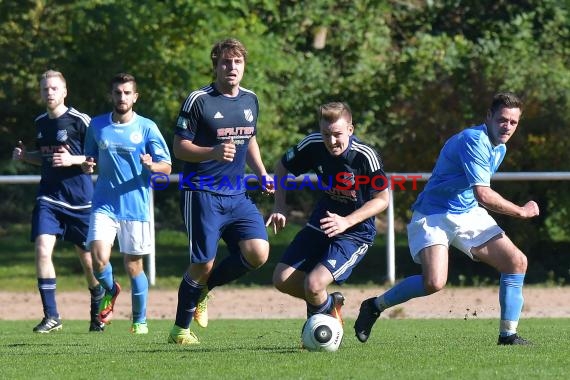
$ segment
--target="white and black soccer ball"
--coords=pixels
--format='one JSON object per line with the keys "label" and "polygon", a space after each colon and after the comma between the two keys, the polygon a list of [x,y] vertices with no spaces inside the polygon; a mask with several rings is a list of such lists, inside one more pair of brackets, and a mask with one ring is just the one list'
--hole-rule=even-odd
{"label": "white and black soccer ball", "polygon": [[343,328],[340,322],[335,318],[327,314],[315,314],[306,321],[302,329],[302,340],[304,348],[310,351],[324,351],[333,352],[338,350],[341,344],[343,336]]}

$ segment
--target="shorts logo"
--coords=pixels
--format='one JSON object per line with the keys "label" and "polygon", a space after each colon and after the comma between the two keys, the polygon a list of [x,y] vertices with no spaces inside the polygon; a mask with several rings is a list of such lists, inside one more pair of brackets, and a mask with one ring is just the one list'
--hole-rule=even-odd
{"label": "shorts logo", "polygon": [[244,115],[245,119],[249,122],[252,122],[254,118],[251,109],[248,109],[244,110]]}
{"label": "shorts logo", "polygon": [[336,264],[336,260],[332,259],[330,259],[326,261],[332,266],[330,267],[335,268]]}
{"label": "shorts logo", "polygon": [[142,134],[139,132],[134,132],[132,133],[131,134],[129,138],[130,140],[133,144],[139,144],[142,140]]}
{"label": "shorts logo", "polygon": [[68,137],[67,130],[63,129],[64,130],[58,130],[56,136],[57,141],[62,142],[63,142],[67,141]]}

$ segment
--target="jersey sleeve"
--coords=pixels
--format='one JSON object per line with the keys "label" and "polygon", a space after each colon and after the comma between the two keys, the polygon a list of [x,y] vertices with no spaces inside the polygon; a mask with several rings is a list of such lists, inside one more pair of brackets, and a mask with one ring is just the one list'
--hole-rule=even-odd
{"label": "jersey sleeve", "polygon": [[481,185],[486,186],[490,186],[490,184],[492,173],[491,171],[490,152],[485,146],[478,133],[469,132],[464,134],[464,142],[463,149],[459,149],[459,154],[462,166],[466,175],[467,180],[470,186]]}
{"label": "jersey sleeve", "polygon": [[306,137],[295,146],[289,148],[282,158],[281,161],[284,167],[291,173],[296,176],[307,172],[312,169],[312,161],[313,161],[315,145],[319,139],[315,138],[316,134],[311,134]]}
{"label": "jersey sleeve", "polygon": [[84,155],[87,157],[93,157],[97,159],[98,157],[98,147],[94,134],[95,129],[91,123],[90,125],[86,130],[85,136],[84,151]]}
{"label": "jersey sleeve", "polygon": [[380,153],[374,149],[370,147],[367,149],[363,149],[362,152],[364,156],[365,169],[370,179],[369,193],[370,199],[374,193],[375,194],[381,192],[390,187],[389,181],[384,171],[383,162]]}
{"label": "jersey sleeve", "polygon": [[199,92],[195,91],[188,96],[182,105],[177,120],[175,130],[175,134],[185,139],[192,141],[196,134],[197,129],[202,113],[203,101],[201,101]]}
{"label": "jersey sleeve", "polygon": [[147,141],[146,146],[146,150],[152,157],[154,162],[164,162],[171,163],[171,158],[169,150],[167,145],[161,133],[156,124],[153,123],[149,125],[149,129]]}

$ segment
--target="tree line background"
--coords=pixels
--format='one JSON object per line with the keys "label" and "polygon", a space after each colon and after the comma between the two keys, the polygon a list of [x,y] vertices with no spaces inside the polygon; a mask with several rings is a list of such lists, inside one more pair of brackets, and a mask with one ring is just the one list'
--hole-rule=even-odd
{"label": "tree line background", "polygon": [[[109,111],[108,82],[114,73],[126,71],[136,75],[140,95],[135,110],[155,121],[170,144],[179,107],[187,94],[213,80],[209,51],[216,41],[231,36],[242,40],[250,53],[242,85],[255,91],[261,101],[258,138],[268,172],[287,148],[317,126],[316,107],[327,101],[346,101],[353,109],[357,136],[381,150],[387,172],[430,172],[445,139],[465,128],[483,121],[493,93],[508,90],[519,94],[526,104],[518,132],[509,142],[509,151],[500,171],[569,171],[568,126],[570,119],[570,20],[567,1],[549,0],[389,0],[196,0],[136,1],[132,0],[20,1],[0,1],[0,130],[5,137],[0,141],[0,174],[38,174],[37,168],[11,161],[11,151],[19,139],[32,148],[35,137],[33,119],[45,110],[39,99],[38,76],[50,67],[63,72],[68,82],[67,103],[92,116]],[[496,215],[499,222],[544,275],[570,279],[569,218],[570,191],[568,182],[495,182],[494,188],[518,204],[535,199],[541,208],[541,216],[527,222]],[[0,190],[0,224],[28,222],[36,186],[1,185]],[[173,186],[156,198],[158,226],[180,228],[177,191]],[[418,193],[413,191],[395,192],[396,217],[404,224],[410,216],[409,208]],[[316,194],[296,192],[291,198],[292,208],[302,213],[309,210]],[[269,213],[271,203],[260,198],[260,208]],[[180,172],[181,164],[175,161],[174,172]]]}

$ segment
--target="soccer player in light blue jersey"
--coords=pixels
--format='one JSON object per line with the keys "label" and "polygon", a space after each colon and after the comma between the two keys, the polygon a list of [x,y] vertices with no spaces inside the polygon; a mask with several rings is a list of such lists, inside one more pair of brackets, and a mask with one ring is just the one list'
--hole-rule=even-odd
{"label": "soccer player in light blue jersey", "polygon": [[413,298],[425,296],[439,291],[446,285],[448,273],[448,246],[453,245],[474,261],[486,263],[500,272],[499,304],[500,308],[499,345],[526,345],[531,343],[517,334],[517,328],[524,301],[522,289],[527,266],[527,258],[512,242],[486,210],[524,219],[539,216],[539,208],[536,202],[529,201],[521,207],[509,201],[490,188],[491,177],[498,169],[505,156],[507,143],[517,129],[522,111],[522,101],[513,93],[499,93],[494,96],[485,123],[465,130],[451,137],[443,146],[430,179],[412,207],[413,213],[408,229],[409,246],[413,260],[422,265],[422,274],[406,278],[380,296],[367,299],[362,302],[359,314],[354,326],[357,338],[363,343],[368,339],[372,328],[382,311]]}
{"label": "soccer player in light blue jersey", "polygon": [[[169,342],[182,345],[198,343],[198,338],[188,329],[193,318],[201,328],[208,324],[207,310],[208,292],[214,288],[228,283],[263,265],[268,258],[269,246],[267,233],[262,216],[253,202],[246,193],[246,187],[243,181],[246,163],[259,179],[267,175],[261,156],[256,136],[257,130],[258,104],[257,96],[251,91],[240,86],[247,60],[247,51],[241,42],[235,39],[226,39],[215,44],[211,51],[211,58],[215,79],[213,83],[189,94],[183,103],[177,121],[173,146],[173,151],[177,159],[184,161],[184,178],[181,182],[181,208],[189,240],[189,253],[190,263],[180,283],[175,323],[168,337]],[[220,238],[225,240],[230,254],[213,268]],[[201,179],[208,178],[206,185]],[[271,192],[271,187],[265,190]]]}
{"label": "soccer player in light blue jersey", "polygon": [[118,241],[120,251],[124,256],[124,266],[131,280],[132,296],[132,323],[131,332],[135,334],[146,334],[148,330],[146,315],[148,295],[148,280],[143,267],[143,256],[149,254],[152,248],[152,237],[150,227],[150,177],[152,173],[171,174],[171,160],[169,150],[156,124],[151,120],[136,113],[132,108],[138,97],[136,81],[133,75],[121,73],[113,77],[111,83],[111,96],[114,107],[113,111],[93,118],[86,138],[84,171],[93,172],[95,165],[98,169],[98,178],[96,183],[87,242],[90,246],[94,257],[94,274],[106,291],[100,307],[99,317],[102,322],[108,323],[112,317],[114,305],[121,288],[114,280],[110,257],[115,237]]}
{"label": "soccer player in light blue jersey", "polygon": [[31,240],[35,242],[37,282],[45,317],[32,331],[39,333],[49,333],[63,328],[56,302],[56,272],[52,258],[56,240],[61,239],[73,243],[76,247],[91,295],[91,317],[89,331],[102,332],[105,326],[97,318],[99,306],[105,292],[93,275],[92,258],[86,247],[93,184],[90,176],[82,172],[81,163],[85,160],[83,144],[90,120],[89,116],[65,105],[65,99],[67,95],[66,81],[61,71],[49,70],[42,74],[40,81],[41,100],[46,104],[46,112],[38,116],[35,120],[37,140],[36,144],[37,150],[27,151],[22,142],[13,150],[13,159],[41,166],[41,179],[32,218],[32,227]]}

